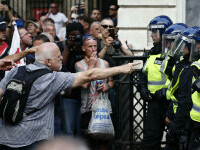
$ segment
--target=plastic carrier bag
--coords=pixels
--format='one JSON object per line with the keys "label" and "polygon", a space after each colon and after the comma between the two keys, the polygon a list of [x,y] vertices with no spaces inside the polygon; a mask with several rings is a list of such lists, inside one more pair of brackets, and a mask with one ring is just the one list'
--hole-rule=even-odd
{"label": "plastic carrier bag", "polygon": [[113,138],[115,134],[113,124],[110,116],[111,110],[111,106],[110,101],[109,101],[107,96],[103,95],[105,96],[103,98],[102,93],[100,93],[100,95],[97,100],[93,103],[92,110],[92,116],[89,123],[88,130],[88,134],[92,136],[93,138],[98,139],[111,139]]}

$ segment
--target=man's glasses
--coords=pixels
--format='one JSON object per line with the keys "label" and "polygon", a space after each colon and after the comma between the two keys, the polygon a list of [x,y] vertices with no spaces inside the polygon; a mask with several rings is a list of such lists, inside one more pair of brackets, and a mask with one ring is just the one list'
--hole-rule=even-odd
{"label": "man's glasses", "polygon": [[67,23],[79,23],[79,20],[77,19],[73,20],[71,20]]}
{"label": "man's glasses", "polygon": [[81,35],[77,34],[79,35],[72,35],[68,36],[68,40],[71,41],[80,42],[81,43],[83,39]]}
{"label": "man's glasses", "polygon": [[100,25],[105,29],[109,27],[110,29],[115,27],[111,25]]}
{"label": "man's glasses", "polygon": [[70,41],[74,41],[75,40],[75,36],[69,36],[68,39]]}
{"label": "man's glasses", "polygon": [[93,40],[98,40],[92,36],[87,36],[82,40],[87,41],[92,39]]}

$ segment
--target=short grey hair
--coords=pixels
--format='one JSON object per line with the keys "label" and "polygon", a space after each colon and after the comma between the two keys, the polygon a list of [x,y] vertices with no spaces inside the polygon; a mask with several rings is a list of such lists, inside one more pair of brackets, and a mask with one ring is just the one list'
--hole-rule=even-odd
{"label": "short grey hair", "polygon": [[111,21],[114,26],[114,23],[112,19],[108,18],[104,18],[103,20],[102,18],[101,24],[102,26],[102,23],[106,20]]}
{"label": "short grey hair", "polygon": [[90,27],[91,30],[95,24],[100,25],[102,24],[98,21],[96,21],[92,23]]}
{"label": "short grey hair", "polygon": [[49,47],[46,45],[43,44],[49,44],[47,43],[55,44],[51,42],[47,42],[45,43],[44,43],[38,47],[38,48],[35,53],[35,60],[39,62],[43,62],[47,59],[51,59],[53,56],[52,51],[49,50],[49,48],[53,48],[51,47],[53,46]]}
{"label": "short grey hair", "polygon": [[[46,53],[35,53],[35,60],[39,62],[43,62],[47,59],[50,59],[51,58],[51,54],[48,52]],[[45,55],[44,56],[44,54],[45,54]]]}

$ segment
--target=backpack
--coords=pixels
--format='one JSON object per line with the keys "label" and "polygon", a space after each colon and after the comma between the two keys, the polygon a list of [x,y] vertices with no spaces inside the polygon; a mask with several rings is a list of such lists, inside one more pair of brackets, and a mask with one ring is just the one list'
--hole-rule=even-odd
{"label": "backpack", "polygon": [[5,93],[3,95],[0,105],[0,117],[6,122],[11,125],[14,125],[21,121],[24,117],[37,111],[41,109],[37,109],[27,114],[24,113],[25,108],[32,85],[35,80],[43,75],[47,73],[51,73],[52,71],[45,69],[36,70],[32,72],[30,72],[26,71],[26,67],[25,66],[21,66],[20,68],[19,66],[17,73],[8,83],[6,87]]}

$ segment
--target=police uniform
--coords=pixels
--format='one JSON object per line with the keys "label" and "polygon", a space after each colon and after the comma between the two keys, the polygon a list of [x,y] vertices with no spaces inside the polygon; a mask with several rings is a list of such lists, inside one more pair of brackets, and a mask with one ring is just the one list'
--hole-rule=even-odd
{"label": "police uniform", "polygon": [[[144,135],[142,143],[142,149],[145,150],[145,149],[150,150],[155,150],[160,149],[161,141],[162,138],[165,125],[164,118],[165,120],[165,113],[168,107],[168,101],[165,99],[157,100],[155,96],[154,95],[157,90],[168,87],[166,85],[166,83],[167,79],[165,74],[161,73],[160,69],[163,59],[160,58],[161,54],[159,54],[155,55],[156,53],[161,52],[161,43],[155,45],[150,52],[150,54],[143,69],[144,74],[141,74],[140,77],[138,85],[141,96],[146,93],[142,93],[142,92],[146,86],[146,90],[149,90],[151,94],[152,98],[152,100],[148,102],[147,115],[144,122]],[[153,53],[154,55],[150,55]]]}
{"label": "police uniform", "polygon": [[[173,47],[171,51],[174,52],[173,57],[175,57],[183,53],[183,55],[180,59],[180,63],[179,61],[175,66],[175,70],[173,76],[171,89],[171,97],[173,104],[174,119],[170,122],[166,138],[167,141],[166,150],[176,150],[180,148],[182,149],[186,149],[187,147],[187,141],[189,133],[189,110],[190,112],[192,102],[190,97],[191,93],[191,81],[192,76],[190,73],[190,67],[191,63],[189,60],[190,57],[193,53],[194,42],[193,37],[196,32],[198,29],[198,27],[190,27],[184,31],[179,35],[174,43],[175,47]],[[190,53],[189,54],[185,53],[188,51]],[[188,50],[187,49],[184,48],[188,48]]]}
{"label": "police uniform", "polygon": [[188,134],[188,130],[189,123],[188,125],[187,122],[189,118],[188,113],[189,115],[189,111],[191,108],[191,99],[189,99],[189,97],[191,90],[191,80],[188,79],[192,76],[187,74],[189,69],[190,71],[190,67],[189,67],[191,63],[188,59],[188,58],[182,60],[177,64],[176,65],[172,82],[171,94],[171,98],[173,103],[172,108],[173,106],[173,112],[175,115],[173,119],[170,123],[169,127],[169,131],[167,134],[167,138],[166,136],[167,142],[166,149],[169,150],[175,150],[179,149],[179,140],[180,136]]}
{"label": "police uniform", "polygon": [[154,36],[156,36],[157,40],[160,39],[160,43],[154,43],[154,47],[148,53],[149,57],[146,62],[143,68],[143,72],[139,76],[138,86],[138,90],[140,93],[141,98],[146,102],[148,102],[147,113],[145,117],[144,115],[144,126],[143,139],[141,147],[144,150],[160,150],[161,142],[165,125],[165,113],[167,109],[168,105],[168,100],[167,102],[166,97],[160,98],[156,97],[155,94],[158,90],[165,88],[167,88],[166,82],[167,80],[167,76],[163,73],[160,71],[162,62],[163,62],[163,58],[161,57],[162,47],[162,38],[161,40],[162,35],[165,31],[172,23],[171,19],[167,16],[161,15],[162,16],[158,16],[151,20],[147,28],[148,32],[152,32],[150,33]]}
{"label": "police uniform", "polygon": [[[192,94],[192,103],[193,101],[191,112],[190,110],[191,126],[191,134],[189,144],[189,150],[198,150],[200,147],[200,93],[196,91]],[[193,63],[191,66],[195,67],[197,69],[193,69],[193,71],[189,71],[193,73],[193,82],[200,77],[200,58],[198,61]]]}

